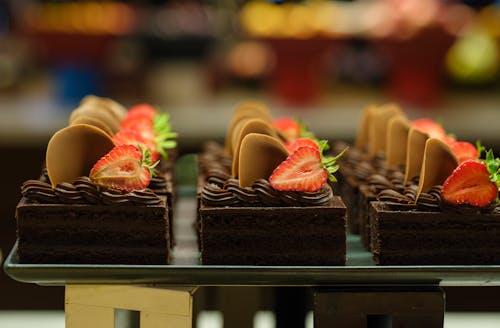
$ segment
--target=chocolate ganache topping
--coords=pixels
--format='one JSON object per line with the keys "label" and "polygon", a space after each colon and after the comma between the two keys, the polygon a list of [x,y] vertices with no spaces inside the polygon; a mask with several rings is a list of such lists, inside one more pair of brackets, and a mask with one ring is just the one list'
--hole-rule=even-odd
{"label": "chocolate ganache topping", "polygon": [[440,196],[441,186],[435,186],[426,193],[421,193],[417,201],[415,201],[418,188],[418,184],[412,183],[406,186],[402,189],[390,188],[380,191],[377,196],[378,200],[383,202],[392,209],[403,210],[410,210],[412,209],[424,211],[439,211],[441,204],[441,198]]}
{"label": "chocolate ganache topping", "polygon": [[21,187],[21,192],[23,196],[27,198],[28,202],[55,204],[53,203],[74,204],[96,204],[119,205],[155,205],[161,203],[162,199],[151,188],[130,192],[126,192],[100,187],[92,183],[88,177],[82,177],[78,178],[72,183],[64,182],[59,184],[53,188],[50,183],[44,181],[43,174],[41,180],[29,180],[24,182]]}
{"label": "chocolate ganache topping", "polygon": [[453,205],[443,202],[441,198],[441,185],[433,186],[427,193],[421,193],[416,203],[415,200],[418,188],[418,178],[417,178],[402,188],[393,186],[389,186],[381,191],[377,194],[377,200],[383,202],[385,206],[393,210],[408,210],[431,211],[437,211],[452,212],[466,214],[487,213],[500,214],[500,204],[492,204],[489,206],[484,208],[480,208],[464,204],[465,205]]}
{"label": "chocolate ganache topping", "polygon": [[232,164],[232,158],[227,154],[222,146],[214,142],[207,142],[204,146],[202,152],[198,156],[199,170],[201,174],[206,174],[210,171],[215,169],[227,172],[231,172]]}
{"label": "chocolate ganache topping", "polygon": [[359,155],[362,157],[353,160],[352,156],[349,160],[347,166],[352,167],[352,169],[356,178],[359,182],[367,182],[368,178],[373,174],[379,173],[386,176],[387,172],[385,162],[385,156],[383,152],[378,152],[373,158],[369,158],[366,154],[364,155]]}
{"label": "chocolate ganache topping", "polygon": [[316,192],[288,192],[278,191],[271,187],[268,181],[264,179],[260,179],[254,182],[251,187],[244,188],[240,187],[237,179],[233,179],[226,171],[214,169],[208,172],[208,177],[204,186],[201,192],[201,199],[204,205],[213,206],[232,206],[236,207],[253,206],[319,206],[324,206],[331,202],[333,195],[330,187],[326,185]]}

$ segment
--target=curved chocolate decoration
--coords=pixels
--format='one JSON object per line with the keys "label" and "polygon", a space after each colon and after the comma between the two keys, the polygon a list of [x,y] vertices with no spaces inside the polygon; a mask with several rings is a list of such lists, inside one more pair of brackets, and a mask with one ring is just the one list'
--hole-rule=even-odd
{"label": "curved chocolate decoration", "polygon": [[111,137],[113,136],[113,132],[110,127],[103,122],[99,120],[92,117],[82,115],[72,120],[71,125],[82,124],[86,124],[94,126],[98,128],[99,128],[105,132]]}
{"label": "curved chocolate decoration", "polygon": [[387,129],[386,152],[386,164],[387,168],[393,168],[406,165],[408,134],[411,127],[411,123],[403,116],[397,116],[390,119],[388,123]]}
{"label": "curved chocolate decoration", "polygon": [[99,97],[94,95],[88,95],[81,99],[80,105],[85,105],[90,104],[96,107],[100,107],[106,110],[119,122],[123,121],[127,114],[127,109],[117,102],[110,98]]}
{"label": "curved chocolate decoration", "polygon": [[357,134],[355,142],[355,146],[357,149],[364,150],[368,147],[369,133],[369,127],[371,124],[371,116],[374,111],[378,107],[375,105],[369,105],[365,107],[361,113],[361,117],[359,121],[360,122],[358,127]]}
{"label": "curved chocolate decoration", "polygon": [[434,186],[443,184],[446,179],[450,176],[453,171],[459,164],[458,160],[445,142],[437,138],[430,138],[426,141],[423,159],[423,163],[421,169],[418,189],[417,194],[417,200],[421,193],[427,192]]}
{"label": "curved chocolate decoration", "polygon": [[266,105],[262,103],[257,101],[247,100],[248,101],[243,101],[238,104],[233,114],[227,130],[227,133],[225,139],[225,148],[226,152],[232,156],[234,147],[233,142],[233,138],[235,126],[243,119],[255,118],[259,118],[271,123],[272,118],[271,114],[269,110]]}
{"label": "curved chocolate decoration", "polygon": [[370,155],[373,156],[377,153],[386,151],[387,130],[390,119],[396,116],[404,116],[400,107],[394,104],[384,104],[377,109],[372,111],[370,117],[371,119],[369,123],[368,130],[368,150]]}
{"label": "curved chocolate decoration", "polygon": [[46,153],[46,165],[48,173],[52,186],[65,182],[69,182],[81,176],[87,176],[94,164],[114,147],[113,141],[109,135],[97,127],[85,124],[75,124],[62,129],[56,132],[49,141]]}
{"label": "curved chocolate decoration", "polygon": [[239,162],[240,152],[242,141],[248,134],[253,133],[257,133],[267,135],[275,138],[279,140],[274,128],[267,122],[261,119],[249,119],[241,121],[245,123],[243,123],[240,129],[234,131],[238,131],[238,135],[234,144],[233,142],[234,148],[233,154],[232,173],[233,177],[237,178],[239,174]]}
{"label": "curved chocolate decoration", "polygon": [[268,179],[276,167],[284,161],[288,156],[288,151],[284,145],[276,138],[267,135],[255,133],[250,133],[243,138],[240,149],[238,171],[239,182],[241,187],[250,187],[257,179]]}
{"label": "curved chocolate decoration", "polygon": [[96,106],[93,102],[89,103],[86,103],[73,110],[70,116],[69,121],[69,125],[72,125],[76,119],[82,116],[85,117],[90,117],[96,120],[100,121],[107,126],[112,130],[113,134],[117,133],[120,129],[120,121],[108,110],[103,107]]}
{"label": "curved chocolate decoration", "polygon": [[425,147],[426,142],[429,137],[426,133],[414,128],[410,128],[408,135],[408,139],[406,160],[405,179],[405,184],[415,177],[420,175],[424,155]]}

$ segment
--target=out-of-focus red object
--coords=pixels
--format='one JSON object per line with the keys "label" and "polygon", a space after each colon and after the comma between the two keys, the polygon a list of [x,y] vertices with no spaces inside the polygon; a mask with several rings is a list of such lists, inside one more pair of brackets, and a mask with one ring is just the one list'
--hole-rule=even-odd
{"label": "out-of-focus red object", "polygon": [[304,39],[297,39],[278,38],[266,40],[275,53],[276,60],[274,70],[270,77],[270,90],[288,104],[295,106],[311,104],[319,97],[324,90],[326,57],[335,53],[336,45],[336,40],[324,38]]}
{"label": "out-of-focus red object", "polygon": [[40,58],[51,63],[56,63],[68,61],[98,63],[107,51],[110,41],[118,36],[130,33],[135,28],[136,20],[136,12],[132,6],[112,1],[97,2],[93,1],[85,1],[83,2],[57,3],[36,3],[24,6],[18,23],[21,31],[29,37]]}
{"label": "out-of-focus red object", "polygon": [[391,70],[389,74],[388,89],[391,96],[401,102],[408,103],[422,107],[430,107],[436,103],[440,99],[442,92],[445,73],[444,68],[445,57],[448,50],[454,42],[455,37],[438,26],[424,28],[408,39],[386,38],[377,40],[375,44],[386,57],[390,63]]}

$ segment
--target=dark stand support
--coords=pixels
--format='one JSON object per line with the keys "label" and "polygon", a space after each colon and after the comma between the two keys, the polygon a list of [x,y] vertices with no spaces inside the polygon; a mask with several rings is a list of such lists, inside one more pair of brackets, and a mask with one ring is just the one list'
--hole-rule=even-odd
{"label": "dark stand support", "polygon": [[388,287],[355,287],[321,288],[314,290],[314,327],[319,328],[384,327],[412,328],[414,327],[443,328],[445,305],[445,294],[440,287],[426,287],[420,286],[398,287],[386,286]]}

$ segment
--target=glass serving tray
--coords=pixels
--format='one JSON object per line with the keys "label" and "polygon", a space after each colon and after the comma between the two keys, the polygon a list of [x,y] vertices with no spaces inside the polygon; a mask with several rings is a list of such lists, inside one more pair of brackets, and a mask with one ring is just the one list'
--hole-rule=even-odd
{"label": "glass serving tray", "polygon": [[169,265],[81,265],[59,264],[27,264],[19,263],[16,243],[4,263],[4,271],[12,278],[19,281],[44,285],[89,284],[157,284],[175,286],[216,286],[228,285],[251,286],[326,286],[349,285],[417,285],[466,286],[489,286],[500,285],[500,266],[374,266],[370,253],[363,249],[358,236],[348,235],[347,266],[212,266],[200,265],[195,233],[192,227],[196,212],[196,200],[192,197],[179,197],[176,206],[174,230],[177,244],[174,249],[173,264]]}

